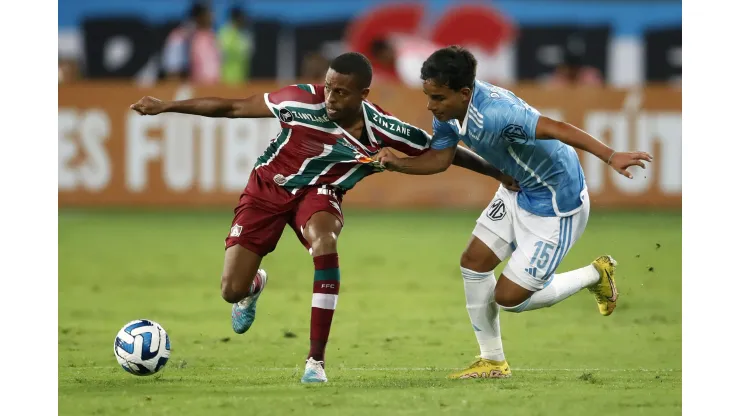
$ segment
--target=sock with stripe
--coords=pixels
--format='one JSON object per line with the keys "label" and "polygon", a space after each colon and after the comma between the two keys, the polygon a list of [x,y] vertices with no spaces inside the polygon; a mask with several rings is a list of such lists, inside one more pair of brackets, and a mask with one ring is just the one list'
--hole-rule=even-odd
{"label": "sock with stripe", "polygon": [[340,283],[340,273],[337,253],[330,254],[314,257],[315,270],[312,303],[310,338],[310,351],[308,357],[318,361],[324,361],[325,350],[329,335],[333,316],[337,302]]}
{"label": "sock with stripe", "polygon": [[591,265],[576,270],[554,275],[549,285],[543,289],[535,293],[525,302],[513,308],[504,308],[508,311],[519,312],[534,310],[552,306],[562,301],[576,293],[582,289],[596,284],[599,280],[599,272]]}
{"label": "sock with stripe", "polygon": [[505,360],[500,332],[499,313],[499,305],[492,299],[496,283],[493,271],[481,273],[461,267],[464,285],[464,289],[466,300],[466,305],[473,329],[480,347],[480,357],[491,360],[500,361]]}

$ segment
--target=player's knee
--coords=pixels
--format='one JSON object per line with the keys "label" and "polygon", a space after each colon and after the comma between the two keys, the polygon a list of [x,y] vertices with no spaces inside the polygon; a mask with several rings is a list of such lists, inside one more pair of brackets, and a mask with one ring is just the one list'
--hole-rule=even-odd
{"label": "player's knee", "polygon": [[221,294],[223,299],[228,302],[233,304],[238,302],[244,298],[245,294],[238,286],[233,278],[228,274],[223,274],[221,281]]}
{"label": "player's knee", "polygon": [[336,253],[337,251],[337,235],[332,232],[324,232],[318,234],[312,239],[311,243],[311,247],[313,256],[319,256],[327,254]]}
{"label": "player's knee", "polygon": [[460,267],[471,270],[477,272],[488,272],[494,269],[495,266],[492,267],[491,262],[486,259],[482,258],[469,250],[465,250],[462,254],[460,260]]}
{"label": "player's knee", "polygon": [[506,308],[507,311],[518,312],[518,311],[513,309],[521,303],[521,299],[518,299],[518,297],[504,290],[501,290],[497,287],[494,291],[494,299],[497,304],[503,308]]}

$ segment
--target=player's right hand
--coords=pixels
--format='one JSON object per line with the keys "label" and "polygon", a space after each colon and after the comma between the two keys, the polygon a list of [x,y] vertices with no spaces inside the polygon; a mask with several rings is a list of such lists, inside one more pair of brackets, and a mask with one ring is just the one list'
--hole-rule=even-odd
{"label": "player's right hand", "polygon": [[130,106],[131,109],[135,111],[141,115],[156,115],[162,113],[165,109],[165,102],[156,98],[149,96],[145,96],[135,103]]}

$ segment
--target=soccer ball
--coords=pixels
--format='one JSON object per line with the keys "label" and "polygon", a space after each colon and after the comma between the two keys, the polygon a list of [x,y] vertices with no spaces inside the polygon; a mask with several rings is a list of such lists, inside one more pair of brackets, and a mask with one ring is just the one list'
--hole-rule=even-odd
{"label": "soccer ball", "polygon": [[115,338],[114,347],[114,353],[117,360],[123,369],[132,374],[139,376],[151,375],[160,371],[166,364],[170,355],[170,340],[165,330],[156,322],[149,320],[135,320],[124,325]]}

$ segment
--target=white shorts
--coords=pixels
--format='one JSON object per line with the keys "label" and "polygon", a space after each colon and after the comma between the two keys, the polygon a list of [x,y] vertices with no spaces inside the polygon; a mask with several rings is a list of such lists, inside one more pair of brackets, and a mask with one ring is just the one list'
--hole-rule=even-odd
{"label": "white shorts", "polygon": [[588,193],[584,191],[583,208],[569,217],[544,217],[533,214],[520,208],[516,200],[517,193],[509,190],[501,186],[489,205],[481,214],[473,231],[473,235],[487,245],[502,262],[511,257],[502,274],[528,291],[539,291],[547,286],[561,261],[585,230],[590,210],[590,204]]}

